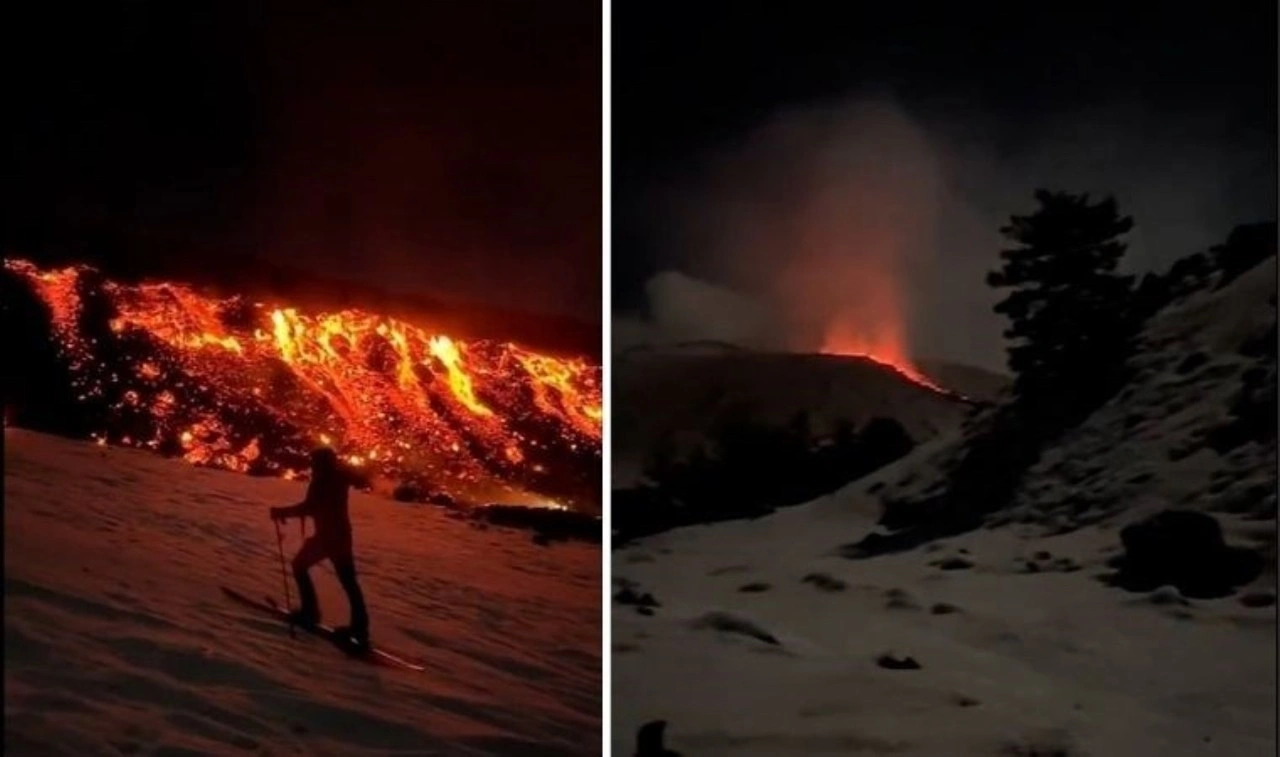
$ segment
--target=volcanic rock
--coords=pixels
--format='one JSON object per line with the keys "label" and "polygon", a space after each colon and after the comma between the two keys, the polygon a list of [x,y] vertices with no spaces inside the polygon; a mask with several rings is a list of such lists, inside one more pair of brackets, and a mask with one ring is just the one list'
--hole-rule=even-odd
{"label": "volcanic rock", "polygon": [[775,646],[780,645],[780,641],[772,634],[750,619],[732,613],[721,611],[713,611],[704,614],[692,621],[691,626],[696,629],[710,628],[719,631],[747,636]]}
{"label": "volcanic rock", "polygon": [[820,590],[830,592],[843,591],[846,587],[846,583],[825,573],[815,573],[806,574],[803,578],[801,582],[811,584]]}
{"label": "volcanic rock", "polygon": [[897,670],[917,670],[923,667],[910,656],[898,657],[886,653],[879,656],[876,661],[878,666],[886,669]]}
{"label": "volcanic rock", "polygon": [[932,562],[931,565],[945,571],[962,570],[972,568],[974,563],[961,557],[952,557]]}
{"label": "volcanic rock", "polygon": [[662,720],[655,720],[644,724],[637,731],[635,757],[680,757],[680,753],[666,748],[664,744],[666,721]]}
{"label": "volcanic rock", "polygon": [[1276,596],[1273,592],[1261,591],[1248,593],[1240,597],[1240,603],[1246,607],[1255,608],[1268,607],[1276,604]]}
{"label": "volcanic rock", "polygon": [[620,604],[642,607],[657,607],[661,606],[651,593],[641,593],[631,586],[624,586],[618,593],[614,595],[614,600]]}
{"label": "volcanic rock", "polygon": [[1172,585],[1188,598],[1211,598],[1226,596],[1258,576],[1262,569],[1262,558],[1252,549],[1229,547],[1224,541],[1220,525],[1214,517],[1203,513],[1183,510],[1165,510],[1145,520],[1125,527],[1120,534],[1125,552],[1111,562],[1118,572],[1105,577],[1106,582],[1129,591],[1150,592],[1164,585]]}

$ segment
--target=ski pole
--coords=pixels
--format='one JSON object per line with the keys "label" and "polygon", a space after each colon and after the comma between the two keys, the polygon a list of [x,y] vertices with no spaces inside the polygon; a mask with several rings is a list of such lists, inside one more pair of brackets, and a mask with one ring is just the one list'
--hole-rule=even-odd
{"label": "ski pole", "polygon": [[[278,549],[281,565],[286,600],[285,609],[290,610],[291,602],[289,586],[286,563],[283,550],[283,534],[280,525],[278,521],[274,521],[277,538]],[[290,614],[289,623],[289,631],[291,638],[295,637],[292,616]]]}

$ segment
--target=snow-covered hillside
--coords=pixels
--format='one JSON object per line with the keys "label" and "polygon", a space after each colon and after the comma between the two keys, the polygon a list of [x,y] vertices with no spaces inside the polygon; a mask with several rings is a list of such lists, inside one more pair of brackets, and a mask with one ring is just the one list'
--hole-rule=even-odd
{"label": "snow-covered hillside", "polygon": [[[1275,438],[1245,439],[1234,425],[1241,393],[1274,386],[1275,357],[1257,346],[1275,337],[1275,258],[1217,290],[1210,284],[1165,307],[1149,321],[1132,364],[1137,374],[1117,397],[1052,446],[1024,479],[1014,505],[983,529],[899,553],[850,561],[841,549],[872,532],[885,499],[905,499],[936,489],[964,441],[961,428],[944,429],[906,457],[828,496],[762,518],[677,529],[634,542],[614,552],[613,658],[614,750],[625,754],[642,722],[665,719],[670,747],[691,755],[886,754],[930,756],[1049,755],[1103,757],[1114,755],[1272,755],[1276,750]],[[1149,593],[1125,593],[1096,580],[1121,550],[1118,529],[1155,511],[1175,507],[1209,511],[1221,522],[1228,543],[1269,554],[1271,567],[1231,597],[1191,600],[1169,587]]]}
{"label": "snow-covered hillside", "polygon": [[[1275,520],[1277,483],[1274,403],[1271,412],[1271,440],[1217,441],[1222,429],[1233,422],[1233,404],[1250,378],[1259,383],[1255,391],[1275,393],[1276,260],[1273,256],[1222,288],[1213,288],[1212,282],[1156,313],[1146,325],[1130,363],[1134,376],[1118,395],[1045,451],[1040,461],[1027,473],[1013,507],[995,519],[1038,524],[1053,531],[1121,517],[1131,520],[1164,508],[1179,507]],[[944,470],[963,447],[963,439],[955,433],[947,444],[935,444],[927,455],[920,451],[891,474],[883,471],[854,485],[865,490],[875,489],[881,499],[906,500],[941,485]]]}
{"label": "snow-covered hillside", "polygon": [[[1152,319],[1130,364],[1137,372],[1124,391],[1066,437],[1028,474],[1033,489],[1023,492],[1020,504],[1039,513],[1062,512],[1070,500],[1085,501],[1099,514],[1145,515],[1134,506],[1149,508],[1176,506],[1274,519],[1276,513],[1275,416],[1271,417],[1271,441],[1248,441],[1233,445],[1214,442],[1215,432],[1231,421],[1232,405],[1251,370],[1271,371],[1271,395],[1275,393],[1276,266],[1273,257],[1221,289],[1207,289],[1164,309]],[[1270,358],[1253,353],[1270,338]]]}
{"label": "snow-covered hillside", "polygon": [[[525,532],[480,527],[449,518],[442,511],[354,494],[352,504],[358,565],[372,620],[373,639],[424,664],[424,674],[381,668],[345,658],[324,641],[302,634],[292,640],[281,625],[223,598],[220,584],[257,596],[283,597],[281,569],[268,506],[299,501],[302,484],[206,470],[136,451],[107,448],[6,428],[5,433],[5,752],[24,755],[369,754],[598,754],[601,702],[599,548],[573,543],[538,548]],[[327,621],[345,623],[347,605],[328,566],[313,569]],[[297,549],[298,527],[290,525],[285,549]]]}

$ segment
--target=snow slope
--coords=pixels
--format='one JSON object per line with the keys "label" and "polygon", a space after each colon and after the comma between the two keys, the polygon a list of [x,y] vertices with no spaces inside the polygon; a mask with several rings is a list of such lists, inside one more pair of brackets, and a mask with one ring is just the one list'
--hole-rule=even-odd
{"label": "snow slope", "polygon": [[[613,602],[613,742],[615,754],[630,750],[639,724],[665,718],[670,748],[692,755],[884,754],[929,756],[1052,755],[1071,757],[1231,755],[1244,757],[1276,754],[1276,573],[1273,566],[1240,596],[1189,601],[1170,591],[1130,594],[1094,581],[1119,549],[1118,529],[1168,506],[1212,511],[1233,545],[1257,547],[1275,559],[1276,443],[1249,442],[1219,454],[1207,440],[1225,421],[1246,374],[1275,364],[1241,347],[1275,328],[1275,258],[1220,289],[1205,288],[1165,308],[1148,322],[1126,391],[1056,443],[1030,472],[1002,527],[985,529],[902,553],[854,561],[839,557],[838,546],[856,542],[874,528],[884,495],[902,499],[939,485],[963,438],[959,427],[931,438],[910,455],[826,497],[763,518],[678,529],[634,542],[612,554],[614,581],[661,603],[650,615],[617,601]],[[886,670],[875,661],[883,653],[912,656],[920,670]]]}
{"label": "snow slope", "polygon": [[[217,587],[224,584],[254,596],[283,594],[275,534],[265,508],[301,499],[303,484],[200,469],[141,452],[108,448],[5,428],[5,748],[9,754],[54,755],[343,754],[585,754],[599,751],[601,700],[599,549],[574,543],[545,548],[532,545],[528,533],[485,528],[449,518],[441,511],[353,494],[352,511],[361,580],[371,612],[373,638],[426,666],[425,674],[386,669],[344,658],[324,642],[302,633],[293,641],[282,626],[224,598]],[[326,620],[345,623],[347,605],[328,566],[314,570]],[[297,549],[297,525],[289,524],[285,549]]]}
{"label": "snow slope", "polygon": [[1268,443],[1248,442],[1221,454],[1209,444],[1214,430],[1230,418],[1232,401],[1242,388],[1242,378],[1249,370],[1275,370],[1275,357],[1248,355],[1244,345],[1266,339],[1269,328],[1273,341],[1276,318],[1276,261],[1273,256],[1221,289],[1205,289],[1158,312],[1146,326],[1136,355],[1129,361],[1136,374],[1123,391],[1062,440],[1027,474],[1032,486],[1020,493],[1018,509],[1040,519],[1050,515],[1075,521],[1123,514],[1132,519],[1166,507],[1186,507],[1220,513],[1245,513],[1274,521],[1276,513],[1276,448],[1274,438]]}
{"label": "snow slope", "polygon": [[[850,490],[760,519],[675,529],[614,552],[613,575],[653,594],[661,604],[650,617],[616,601],[613,606],[613,753],[630,754],[637,727],[652,719],[667,719],[669,747],[694,756],[889,754],[919,756],[1061,755],[1071,757],[1230,755],[1236,757],[1275,755],[1276,699],[1276,607],[1247,608],[1233,598],[1182,603],[1120,592],[1093,580],[1117,542],[1114,531],[1096,527],[1033,541],[1010,528],[975,532],[938,547],[852,562],[833,555],[833,548],[868,532],[878,509],[873,499]],[[779,646],[705,626],[712,611],[753,622],[779,640]],[[920,670],[884,670],[874,662],[881,653],[913,656]],[[931,563],[946,556],[972,561],[968,570],[942,570]],[[817,573],[844,584],[844,589],[825,591],[804,578]],[[1065,556],[1082,569],[1063,573],[1051,566]],[[1026,573],[1028,559],[1046,567]]]}
{"label": "snow slope", "polygon": [[[1276,443],[1249,441],[1220,454],[1210,443],[1214,431],[1231,418],[1231,407],[1249,371],[1275,371],[1275,355],[1251,355],[1243,346],[1264,341],[1276,326],[1276,260],[1273,256],[1220,289],[1207,286],[1157,312],[1147,323],[1129,364],[1134,374],[1123,391],[1051,446],[1028,472],[1013,505],[1001,518],[1043,526],[1052,531],[1114,519],[1133,520],[1172,506],[1215,513],[1247,515],[1250,520],[1276,520]],[[880,472],[852,485],[866,490],[876,487],[882,499],[906,500],[941,485],[945,469],[963,449],[963,436],[953,432],[946,440],[936,439],[928,455],[918,453],[892,477]]]}

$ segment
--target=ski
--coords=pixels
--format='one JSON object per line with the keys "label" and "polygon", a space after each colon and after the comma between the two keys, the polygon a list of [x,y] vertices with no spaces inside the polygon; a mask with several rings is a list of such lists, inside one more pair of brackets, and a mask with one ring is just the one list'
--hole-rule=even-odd
{"label": "ski", "polygon": [[[364,653],[353,653],[348,640],[331,627],[324,625],[317,625],[313,627],[297,627],[303,630],[327,640],[349,656],[375,664],[418,672],[426,671],[424,667],[409,661],[398,655],[378,647],[372,647]],[[227,587],[220,587],[223,593],[231,599],[241,604],[266,613],[283,621],[287,620],[289,614],[272,599],[256,600]]]}

